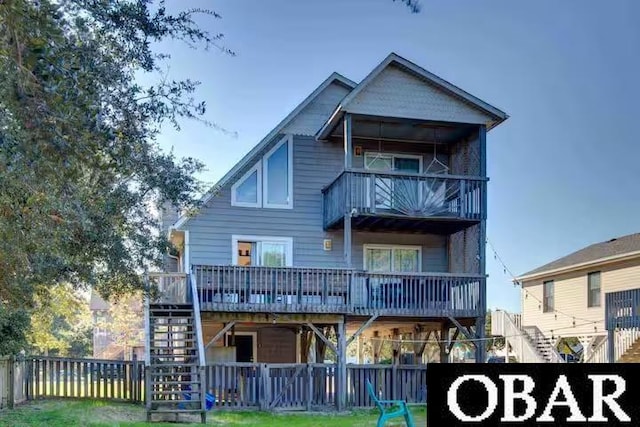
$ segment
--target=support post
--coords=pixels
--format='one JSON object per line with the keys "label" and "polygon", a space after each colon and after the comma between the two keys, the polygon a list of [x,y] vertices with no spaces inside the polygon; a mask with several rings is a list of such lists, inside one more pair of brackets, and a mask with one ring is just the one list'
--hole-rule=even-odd
{"label": "support post", "polygon": [[608,340],[607,344],[608,348],[608,363],[615,363],[615,357],[616,359],[615,350],[615,331],[610,329],[607,332],[608,337],[607,335]]}
{"label": "support post", "polygon": [[449,359],[449,356],[447,352],[447,343],[449,332],[449,328],[446,323],[441,326],[440,331],[439,337],[440,357],[440,363],[448,363]]}
{"label": "support post", "polygon": [[476,358],[476,363],[486,363],[486,352],[485,329],[485,321],[487,317],[484,316],[476,318],[475,335],[476,340],[475,343],[476,350],[475,354]]}
{"label": "support post", "polygon": [[383,342],[379,334],[379,331],[374,331],[373,336],[372,344],[373,356],[373,363],[377,365],[380,361],[380,355]]}
{"label": "support post", "polygon": [[[478,341],[476,341],[476,363],[484,363],[486,359],[485,325],[487,312],[486,299],[486,280],[481,282],[479,310],[482,310],[481,314],[476,320],[476,329],[475,334]],[[486,224],[488,199],[487,192],[487,185],[483,182],[482,203],[482,213],[479,234],[479,274],[486,277]],[[487,174],[486,125],[480,125],[478,133],[479,145],[480,176],[486,178]]]}
{"label": "support post", "polygon": [[336,326],[338,349],[338,386],[339,384],[338,391],[337,402],[338,410],[341,411],[346,408],[347,388],[347,381],[346,340],[346,326],[344,320],[341,320]]}
{"label": "support post", "polygon": [[[347,174],[345,194],[344,233],[344,258],[346,268],[352,268],[351,215],[352,206],[351,205],[351,190],[352,184],[351,179],[352,175]],[[352,167],[352,157],[353,153],[352,144],[352,118],[350,113],[345,113],[343,121],[344,157],[344,167],[348,172]]]}
{"label": "support post", "polygon": [[399,329],[395,327],[392,331],[392,364],[394,365],[398,365],[400,360],[400,354],[401,346]]}

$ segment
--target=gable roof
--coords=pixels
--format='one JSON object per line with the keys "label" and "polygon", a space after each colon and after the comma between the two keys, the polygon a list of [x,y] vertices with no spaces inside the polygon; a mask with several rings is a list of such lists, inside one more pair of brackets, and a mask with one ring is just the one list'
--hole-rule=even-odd
{"label": "gable roof", "polygon": [[530,271],[517,278],[519,281],[575,269],[593,264],[619,260],[622,258],[640,256],[640,233],[635,233],[591,245]]}
{"label": "gable roof", "polygon": [[388,68],[391,66],[396,66],[416,77],[425,81],[457,99],[461,100],[473,107],[483,112],[492,118],[489,124],[488,129],[492,128],[508,118],[506,113],[474,96],[469,93],[408,60],[392,52],[352,91],[344,98],[327,121],[315,136],[319,140],[325,140],[338,123],[344,113],[350,111],[357,97]]}
{"label": "gable roof", "polygon": [[[201,202],[204,205],[209,202],[215,194],[217,190],[223,187],[227,184],[241,171],[250,163],[255,156],[259,153],[284,129],[292,122],[301,111],[311,103],[328,87],[335,81],[351,90],[358,85],[351,80],[336,72],[334,72],[325,80],[306,98],[274,128],[236,164],[202,197]],[[173,226],[173,228],[179,228],[185,224],[191,217],[188,215],[181,215],[177,222]]]}

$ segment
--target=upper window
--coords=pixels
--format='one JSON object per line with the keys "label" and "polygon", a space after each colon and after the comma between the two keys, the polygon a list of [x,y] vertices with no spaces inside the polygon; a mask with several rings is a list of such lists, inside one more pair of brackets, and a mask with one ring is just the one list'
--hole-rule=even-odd
{"label": "upper window", "polygon": [[554,281],[544,281],[543,284],[543,312],[550,312],[554,311]]}
{"label": "upper window", "polygon": [[253,168],[232,186],[231,202],[233,206],[277,208],[293,208],[293,169],[292,160],[293,146],[291,136],[287,136],[282,139],[268,152],[262,158]]}
{"label": "upper window", "polygon": [[601,304],[601,276],[600,272],[593,272],[587,274],[588,288],[588,307],[599,307]]}
{"label": "upper window", "polygon": [[421,246],[409,246],[399,245],[395,246],[387,245],[364,245],[364,265],[367,270],[373,272],[417,272],[421,271]]}

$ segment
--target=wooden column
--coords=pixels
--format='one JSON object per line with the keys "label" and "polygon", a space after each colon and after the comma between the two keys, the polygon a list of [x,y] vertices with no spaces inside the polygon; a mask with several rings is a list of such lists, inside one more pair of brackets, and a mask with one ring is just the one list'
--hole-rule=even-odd
{"label": "wooden column", "polygon": [[392,365],[399,365],[400,360],[401,346],[399,329],[395,327],[392,331]]}
{"label": "wooden column", "polygon": [[475,333],[475,337],[478,341],[475,341],[475,346],[476,350],[475,355],[476,363],[486,363],[486,350],[485,331],[485,317],[480,317],[476,319]]}
{"label": "wooden column", "polygon": [[447,342],[449,335],[449,328],[447,324],[443,324],[440,329],[439,339],[440,355],[440,363],[449,363],[449,355],[447,352]]}
{"label": "wooden column", "polygon": [[346,326],[344,320],[336,325],[337,345],[338,352],[337,357],[337,365],[338,370],[337,375],[338,394],[336,399],[338,410],[341,411],[346,408],[347,398],[347,370],[346,347],[347,347],[346,340]]}
{"label": "wooden column", "polygon": [[383,341],[380,336],[378,331],[374,331],[373,336],[372,344],[373,358],[373,363],[377,365],[380,361],[380,354],[383,343]]}

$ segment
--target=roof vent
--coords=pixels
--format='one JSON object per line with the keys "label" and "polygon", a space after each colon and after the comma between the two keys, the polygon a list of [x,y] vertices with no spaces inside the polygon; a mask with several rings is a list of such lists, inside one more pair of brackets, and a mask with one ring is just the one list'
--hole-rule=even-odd
{"label": "roof vent", "polygon": [[609,240],[608,243],[613,242],[617,240],[617,238],[613,238]]}

